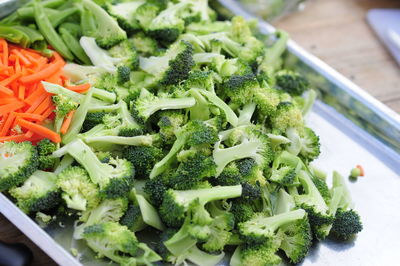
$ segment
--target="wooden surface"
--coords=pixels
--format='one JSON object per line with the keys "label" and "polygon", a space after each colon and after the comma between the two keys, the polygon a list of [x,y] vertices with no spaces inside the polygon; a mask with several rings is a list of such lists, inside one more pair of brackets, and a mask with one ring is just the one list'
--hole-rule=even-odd
{"label": "wooden surface", "polygon": [[[367,24],[365,18],[367,11],[372,8],[400,8],[400,1],[390,0],[309,0],[305,10],[280,21],[275,25],[289,32],[292,38],[305,48],[323,60],[380,100],[398,112],[400,112],[400,68],[376,37]],[[55,263],[42,252],[0,214],[0,241],[22,242],[28,245],[33,250],[35,257],[34,265],[54,265]]]}
{"label": "wooden surface", "polygon": [[361,87],[396,111],[400,113],[400,67],[386,50],[370,27],[366,20],[367,10],[374,8],[400,8],[400,0],[308,0],[304,10],[279,21],[275,26],[289,32],[292,38],[308,51],[317,56]]}

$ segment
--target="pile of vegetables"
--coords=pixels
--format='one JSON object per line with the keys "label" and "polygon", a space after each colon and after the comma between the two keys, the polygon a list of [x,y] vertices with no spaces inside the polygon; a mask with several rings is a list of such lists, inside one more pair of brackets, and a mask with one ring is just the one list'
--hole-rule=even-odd
{"label": "pile of vegetables", "polygon": [[[302,75],[284,67],[282,59],[288,38],[286,32],[277,32],[268,37],[274,40],[266,45],[265,40],[258,36],[255,23],[236,17],[229,21],[220,21],[205,0],[142,1],[114,0],[41,1],[35,0],[22,7],[0,23],[1,44],[0,117],[0,190],[8,195],[26,213],[47,224],[72,216],[76,219],[74,238],[85,242],[100,258],[104,257],[122,265],[148,265],[158,261],[180,264],[190,262],[199,265],[217,265],[227,253],[232,254],[230,265],[275,265],[287,260],[292,263],[302,262],[314,241],[323,241],[327,236],[341,240],[351,239],[363,229],[360,217],[354,209],[349,191],[342,176],[334,171],[332,185],[328,186],[325,172],[310,165],[320,154],[319,137],[303,120],[313,104],[315,93]],[[150,232],[156,238],[146,243],[142,237]],[[80,250],[70,250],[76,256]]]}

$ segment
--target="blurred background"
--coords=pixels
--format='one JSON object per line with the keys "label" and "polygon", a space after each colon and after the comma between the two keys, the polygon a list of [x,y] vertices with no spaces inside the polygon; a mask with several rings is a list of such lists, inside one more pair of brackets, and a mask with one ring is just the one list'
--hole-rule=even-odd
{"label": "blurred background", "polygon": [[[375,9],[382,9],[392,15],[397,12],[390,22],[393,31],[400,32],[400,0],[268,0],[238,0],[244,7],[271,22],[274,26],[290,33],[291,38],[307,50],[321,59],[365,90],[397,112],[400,112],[400,69],[399,65],[374,30],[367,17],[375,18],[374,24],[385,23],[386,13],[371,16]],[[400,47],[396,47],[398,51],[400,54]]]}

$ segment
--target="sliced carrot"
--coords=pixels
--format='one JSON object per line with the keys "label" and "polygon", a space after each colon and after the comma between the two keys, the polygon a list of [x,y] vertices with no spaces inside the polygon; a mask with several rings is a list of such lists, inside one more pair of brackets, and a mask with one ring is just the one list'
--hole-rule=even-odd
{"label": "sliced carrot", "polygon": [[32,122],[27,121],[23,119],[17,118],[17,124],[21,125],[20,126],[30,130],[32,132],[42,136],[42,137],[47,138],[53,142],[57,143],[61,142],[61,138],[60,135],[53,131],[45,127]]}
{"label": "sliced carrot", "polygon": [[47,94],[43,94],[41,95],[37,98],[35,100],[32,104],[25,112],[30,113],[31,113],[45,100],[48,95]]}
{"label": "sliced carrot", "polygon": [[16,98],[12,97],[1,97],[0,100],[0,105],[3,105],[16,102],[17,100]]}
{"label": "sliced carrot", "polygon": [[8,51],[8,44],[4,39],[0,39],[1,44],[2,48],[2,52],[3,56],[2,59],[2,63],[4,66],[8,66],[8,56],[9,58]]}
{"label": "sliced carrot", "polygon": [[73,116],[75,112],[75,110],[71,110],[73,111],[70,111],[67,115],[64,120],[61,128],[60,131],[62,134],[66,134],[68,130],[72,120]]}
{"label": "sliced carrot", "polygon": [[13,96],[13,91],[6,87],[2,85],[0,85],[0,91],[7,95],[11,96],[12,94]]}
{"label": "sliced carrot", "polygon": [[23,83],[27,83],[38,82],[45,79],[53,74],[62,68],[64,64],[63,62],[58,60],[53,63],[49,64],[49,65],[38,72],[21,78],[20,81]]}
{"label": "sliced carrot", "polygon": [[6,135],[8,132],[11,126],[14,121],[15,117],[16,117],[14,112],[11,112],[5,122],[1,130],[0,135],[1,136],[6,136]]}
{"label": "sliced carrot", "polygon": [[31,120],[35,121],[39,121],[39,122],[44,120],[44,117],[42,115],[30,113],[14,113],[17,117],[21,117],[22,118]]}
{"label": "sliced carrot", "polygon": [[360,171],[360,176],[364,176],[364,170],[362,166],[361,165],[357,165],[356,168],[358,168]]}
{"label": "sliced carrot", "polygon": [[25,134],[25,135],[26,138],[30,138],[35,134],[31,131],[27,131]]}
{"label": "sliced carrot", "polygon": [[68,86],[67,88],[70,90],[81,93],[88,91],[90,89],[91,85],[90,83],[86,83],[84,84],[73,86]]}
{"label": "sliced carrot", "polygon": [[42,115],[43,119],[42,121],[49,117],[52,113],[54,113],[55,108],[54,105],[51,105],[49,108],[44,111]]}
{"label": "sliced carrot", "polygon": [[40,114],[44,112],[48,107],[52,105],[52,100],[51,96],[48,95],[41,103],[32,113],[36,114]]}
{"label": "sliced carrot", "polygon": [[18,101],[14,102],[16,103],[11,103],[1,106],[0,107],[0,115],[3,115],[9,112],[11,112],[19,109],[25,106],[25,103]]}
{"label": "sliced carrot", "polygon": [[0,85],[5,86],[9,85],[12,82],[21,76],[21,73],[16,73],[6,79],[1,81],[0,84]]}
{"label": "sliced carrot", "polygon": [[19,85],[18,93],[18,97],[20,100],[24,100],[25,95],[25,91],[26,89],[24,85]]}
{"label": "sliced carrot", "polygon": [[42,84],[40,83],[38,84],[36,84],[34,89],[33,93],[30,94],[25,100],[26,103],[30,105],[32,105],[35,101],[46,93],[46,92]]}
{"label": "sliced carrot", "polygon": [[31,65],[32,63],[29,59],[25,57],[26,56],[22,54],[19,50],[15,49],[14,49],[10,52],[16,55],[21,61],[21,63],[27,66]]}
{"label": "sliced carrot", "polygon": [[18,142],[22,142],[27,140],[28,139],[24,136],[26,135],[14,135],[10,136],[0,137],[0,142],[13,141]]}

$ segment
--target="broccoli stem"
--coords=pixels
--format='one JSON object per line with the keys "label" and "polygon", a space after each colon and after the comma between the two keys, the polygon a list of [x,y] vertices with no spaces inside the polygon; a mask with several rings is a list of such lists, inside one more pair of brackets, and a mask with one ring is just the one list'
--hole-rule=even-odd
{"label": "broccoli stem", "polygon": [[161,110],[183,109],[193,107],[196,103],[195,99],[191,97],[186,97],[184,98],[161,98],[155,101],[153,105],[148,107],[144,112],[143,111],[145,117],[149,117],[156,112],[160,110]]}
{"label": "broccoli stem", "polygon": [[196,101],[195,107],[194,105],[190,110],[190,119],[193,120],[207,120],[210,118],[210,114],[209,105],[207,101],[204,97],[204,96],[200,94],[198,90],[192,89],[191,88],[190,93],[195,99]]}
{"label": "broccoli stem", "polygon": [[213,156],[214,160],[217,165],[216,176],[219,176],[227,164],[228,164],[232,161],[247,158],[252,158],[257,160],[256,151],[261,144],[256,140],[254,141],[244,141],[240,144],[232,147],[226,148],[219,148],[220,142],[215,143],[215,148],[213,152]]}
{"label": "broccoli stem", "polygon": [[198,90],[201,94],[208,98],[209,101],[222,110],[225,114],[228,122],[234,127],[236,127],[238,124],[238,118],[232,109],[214,93],[204,90]]}
{"label": "broccoli stem", "polygon": [[177,140],[174,143],[169,152],[162,160],[155,164],[150,174],[150,179],[152,179],[164,172],[167,169],[177,153],[179,152],[186,142],[187,138],[184,134],[183,136],[178,136]]}
{"label": "broccoli stem", "polygon": [[67,168],[73,163],[74,159],[73,157],[67,154],[66,154],[61,160],[56,168],[54,172],[55,174],[59,174],[60,173]]}
{"label": "broccoli stem", "polygon": [[197,265],[216,265],[222,260],[225,255],[225,254],[226,253],[222,252],[221,253],[216,255],[207,253],[201,250],[196,246],[192,246],[188,251],[187,255],[187,259]]}
{"label": "broccoli stem", "polygon": [[105,90],[94,88],[93,89],[93,97],[95,97],[109,103],[114,103],[116,100],[116,94],[111,92],[109,92]]}
{"label": "broccoli stem", "polygon": [[250,125],[251,123],[251,119],[256,108],[256,104],[254,103],[248,103],[250,104],[246,104],[240,112],[239,110],[238,126],[245,125]]}
{"label": "broccoli stem", "polygon": [[140,208],[143,220],[146,224],[151,226],[161,231],[165,229],[165,227],[160,218],[158,214],[156,209],[141,195],[137,194],[136,199]]}
{"label": "broccoli stem", "polygon": [[105,105],[93,105],[89,107],[88,111],[89,113],[102,112],[112,112],[116,111],[120,108],[120,104],[118,103],[119,104]]}
{"label": "broccoli stem", "polygon": [[240,197],[242,193],[242,185],[236,185],[234,186],[218,186],[210,188],[193,190],[180,191],[176,191],[179,197],[189,204],[189,203],[198,198],[201,205],[203,205],[209,202],[217,200]]}
{"label": "broccoli stem", "polygon": [[92,137],[88,137],[84,139],[86,143],[107,143],[123,145],[136,146],[150,146],[152,145],[154,136],[150,135],[146,135],[144,136],[127,137],[115,136],[106,136]]}
{"label": "broccoli stem", "polygon": [[75,140],[81,129],[91,102],[93,93],[93,89],[90,89],[83,100],[80,104],[81,105],[77,108],[75,113],[72,119],[68,132],[64,135],[62,140],[64,144],[66,144],[74,140]]}

